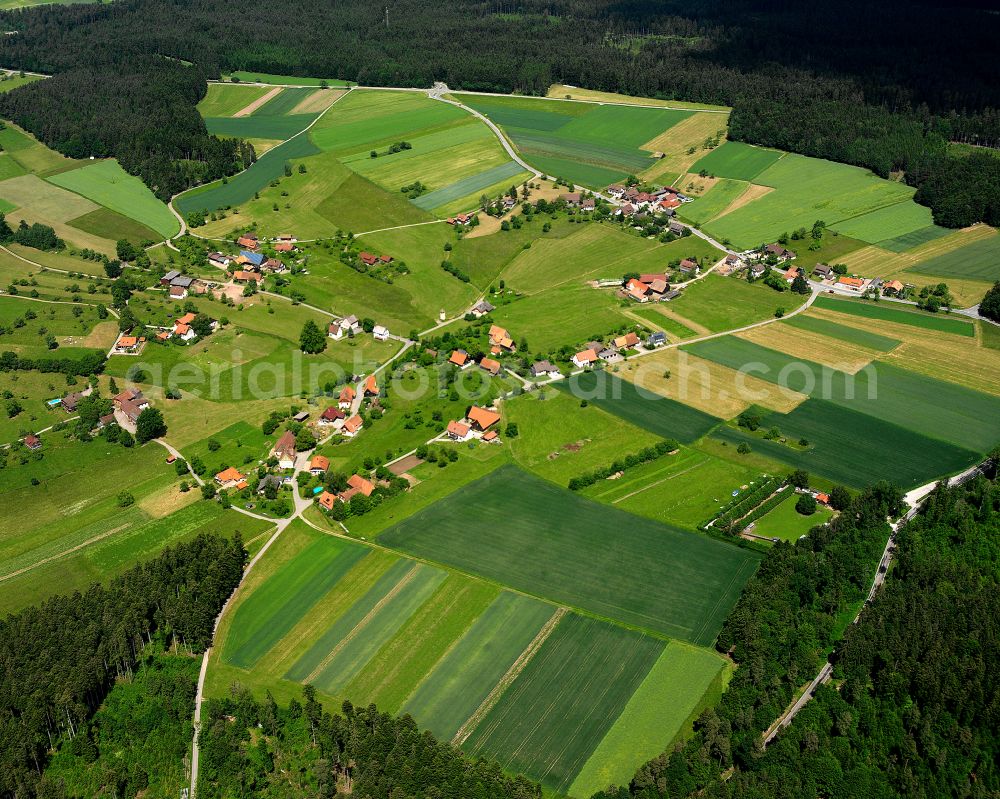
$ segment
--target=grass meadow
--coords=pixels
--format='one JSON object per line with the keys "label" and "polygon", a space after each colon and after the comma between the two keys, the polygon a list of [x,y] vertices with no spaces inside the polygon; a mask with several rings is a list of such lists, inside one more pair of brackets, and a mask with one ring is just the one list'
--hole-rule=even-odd
{"label": "grass meadow", "polygon": [[1000,280],[1000,235],[994,235],[921,262],[911,270],[920,274],[944,278],[962,278],[992,282]]}
{"label": "grass meadow", "polygon": [[797,329],[819,334],[880,352],[891,352],[902,343],[898,340],[869,330],[852,327],[805,314],[800,314],[782,323]]}
{"label": "grass meadow", "polygon": [[845,300],[823,297],[818,297],[812,306],[818,309],[829,310],[861,317],[867,319],[883,321],[969,337],[975,337],[975,326],[973,321],[953,317],[943,314],[935,314],[919,311],[915,307],[885,302],[877,304],[858,300]]}
{"label": "grass meadow", "polygon": [[230,117],[269,93],[271,89],[267,87],[241,84],[223,83],[208,83],[205,97],[198,103],[197,108],[203,118],[220,117]]}
{"label": "grass meadow", "polygon": [[736,181],[751,182],[759,175],[779,160],[785,154],[779,151],[763,148],[732,141],[728,141],[695,162],[690,171],[696,173],[705,170],[711,175]]}
{"label": "grass meadow", "polygon": [[[495,580],[520,590],[631,625],[708,646],[756,564],[756,556],[735,547],[632,516],[590,501],[508,465],[494,471],[459,492],[419,512],[379,536],[379,543]],[[654,576],[662,562],[671,562],[676,581]],[[614,587],[604,577],[611,572],[622,575]],[[462,512],[466,505],[478,509],[474,517]],[[510,558],[510,551],[521,552],[525,557]],[[495,523],[500,513],[505,523]]]}
{"label": "grass meadow", "polygon": [[782,308],[786,314],[803,303],[804,297],[787,292],[778,292],[761,284],[750,284],[738,278],[725,278],[712,274],[688,286],[680,297],[669,303],[668,311],[682,322],[689,320],[702,328],[698,332],[721,332],[774,317],[776,311]]}
{"label": "grass meadow", "polygon": [[785,541],[794,542],[808,533],[814,527],[829,521],[833,514],[831,510],[819,504],[815,513],[807,516],[799,513],[795,508],[797,495],[790,493],[788,497],[777,506],[755,522],[753,531],[756,535],[779,538]]}

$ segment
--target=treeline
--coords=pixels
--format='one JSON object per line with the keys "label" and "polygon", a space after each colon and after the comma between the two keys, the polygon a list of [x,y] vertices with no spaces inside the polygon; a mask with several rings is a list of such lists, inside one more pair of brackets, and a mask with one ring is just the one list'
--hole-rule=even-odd
{"label": "treeline", "polygon": [[64,152],[101,155],[113,151],[164,195],[197,179],[217,176],[253,157],[247,149],[208,138],[193,106],[204,93],[203,78],[238,69],[352,79],[363,84],[426,86],[439,79],[456,89],[542,94],[554,81],[636,95],[732,105],[732,137],[868,167],[883,175],[901,168],[943,225],[997,220],[1000,203],[1000,166],[987,155],[955,156],[945,150],[948,141],[1000,147],[1000,82],[994,54],[1000,20],[984,3],[968,2],[943,14],[937,7],[912,0],[889,0],[875,4],[854,0],[822,8],[776,0],[628,0],[522,0],[508,7],[477,0],[442,7],[427,0],[403,0],[391,6],[387,27],[383,7],[355,0],[330,5],[294,0],[278,6],[254,0],[240,8],[244,18],[253,20],[253,37],[233,21],[231,6],[219,0],[172,2],[133,0],[106,5],[41,7],[4,13],[5,27],[19,32],[0,41],[0,62],[10,66],[58,74],[58,79],[21,87],[0,100],[0,108]]}
{"label": "treeline", "polygon": [[292,698],[287,707],[279,707],[270,694],[260,703],[244,689],[234,689],[230,698],[205,702],[200,739],[200,770],[199,797],[253,796],[262,799],[304,795],[325,797],[352,795],[369,799],[407,799],[411,797],[460,797],[464,799],[542,799],[541,787],[522,777],[508,777],[495,762],[483,759],[468,761],[457,747],[437,741],[430,732],[421,732],[409,716],[398,718],[379,712],[373,704],[362,710],[345,701],[337,715],[324,710],[311,686],[304,686],[304,703]]}
{"label": "treeline", "polygon": [[829,650],[840,637],[853,609],[863,602],[890,530],[885,518],[901,511],[902,495],[896,488],[881,483],[860,494],[831,525],[815,527],[809,536],[793,544],[779,543],[770,550],[725,623],[716,645],[739,665],[719,704],[698,717],[693,737],[640,768],[630,786],[598,793],[599,799],[682,797],[702,792],[710,796],[728,796],[722,774],[728,770],[753,771],[764,755],[762,733],[783,713],[798,689],[818,672]]}
{"label": "treeline", "polygon": [[96,50],[82,50],[51,79],[24,85],[23,91],[0,94],[0,113],[35,134],[45,144],[72,158],[116,157],[127,171],[140,176],[163,201],[188,187],[235,173],[256,160],[252,145],[241,140],[211,137],[194,105],[206,94],[205,74],[198,68],[148,54],[131,52],[127,45],[111,58],[99,44]]}
{"label": "treeline", "polygon": [[672,440],[662,440],[651,446],[634,453],[622,457],[605,466],[572,478],[568,481],[568,489],[576,491],[585,488],[601,480],[607,479],[630,468],[653,461],[679,448],[679,444]]}
{"label": "treeline", "polygon": [[81,734],[119,676],[132,676],[143,647],[158,639],[165,645],[176,644],[196,653],[210,645],[215,617],[240,580],[247,555],[240,539],[202,535],[164,551],[157,559],[137,566],[103,586],[95,584],[84,593],[55,597],[0,621],[0,796],[35,797],[48,752],[63,735],[71,739]]}
{"label": "treeline", "polygon": [[177,796],[187,783],[185,769],[191,745],[194,702],[201,660],[185,655],[160,654],[145,656],[138,665],[132,678],[118,681],[93,719],[72,738],[65,740],[52,757],[44,772],[38,793],[48,799],[63,799],[70,796],[93,797],[109,795],[124,799],[145,795],[153,797]]}
{"label": "treeline", "polygon": [[105,363],[105,353],[95,350],[75,357],[41,358],[34,358],[24,357],[12,351],[6,351],[0,354],[0,372],[23,371],[38,371],[44,373],[59,373],[78,376],[87,376],[102,373]]}

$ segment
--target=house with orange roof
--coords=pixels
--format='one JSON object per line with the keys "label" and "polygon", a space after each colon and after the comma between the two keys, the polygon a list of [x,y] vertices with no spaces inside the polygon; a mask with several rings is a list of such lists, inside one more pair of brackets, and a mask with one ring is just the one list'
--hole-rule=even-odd
{"label": "house with orange roof", "polygon": [[344,503],[349,502],[355,495],[360,494],[364,496],[370,496],[374,491],[375,487],[373,483],[357,474],[353,474],[348,480],[348,488],[341,492],[337,498]]}
{"label": "house with orange roof", "polygon": [[453,351],[448,362],[463,370],[472,364],[472,362],[465,350],[459,349]]}
{"label": "house with orange roof", "polygon": [[793,282],[800,274],[799,267],[795,266],[791,266],[784,272],[783,276],[784,280],[789,283]]}
{"label": "house with orange roof", "polygon": [[257,237],[251,234],[245,234],[237,239],[237,246],[250,250],[256,250],[259,245]]}
{"label": "house with orange roof", "polygon": [[259,273],[251,271],[238,270],[233,273],[232,280],[236,283],[251,283],[249,282],[259,283],[264,280],[264,276]]}
{"label": "house with orange roof", "polygon": [[216,483],[221,487],[225,489],[235,487],[241,482],[245,481],[245,476],[234,467],[229,467],[216,474],[214,478]]}
{"label": "house with orange roof", "polygon": [[905,290],[905,286],[900,280],[892,280],[883,285],[883,294],[887,296],[898,296]]}
{"label": "house with orange roof", "polygon": [[367,266],[372,266],[379,262],[379,257],[373,254],[366,251],[362,251],[359,255],[360,260]]}
{"label": "house with orange roof", "polygon": [[630,332],[628,334],[616,337],[613,341],[614,346],[619,349],[629,349],[639,345],[639,338],[635,332]]}
{"label": "house with orange roof", "polygon": [[466,441],[470,436],[472,427],[459,421],[453,420],[448,423],[446,430],[446,434],[449,439],[456,441]]}
{"label": "house with orange roof", "polygon": [[838,278],[837,285],[857,292],[861,291],[865,284],[864,280],[860,278],[842,276]]}
{"label": "house with orange roof", "polygon": [[119,337],[114,346],[114,352],[118,354],[137,354],[145,343],[145,338],[128,335],[124,335]]}
{"label": "house with orange roof", "polygon": [[377,396],[379,395],[379,389],[377,383],[376,375],[373,373],[368,376],[363,387],[364,394],[366,397]]}
{"label": "house with orange roof", "polygon": [[175,321],[179,324],[185,324],[189,325],[194,321],[196,314],[192,312],[187,312]]}
{"label": "house with orange roof", "polygon": [[648,301],[649,287],[648,285],[636,279],[632,278],[626,284],[624,290],[628,297],[638,302],[643,303]]}
{"label": "house with orange roof", "polygon": [[512,338],[507,330],[497,325],[491,325],[489,332],[489,339],[492,346],[514,352],[515,348]]}
{"label": "house with orange roof", "polygon": [[295,251],[295,245],[290,241],[279,241],[273,245],[276,252],[284,252],[289,253]]}
{"label": "house with orange roof", "polygon": [[499,422],[501,418],[500,414],[495,411],[477,406],[471,406],[467,414],[467,418],[473,429],[484,432],[495,424]]}
{"label": "house with orange roof", "polygon": [[190,341],[197,337],[197,335],[193,329],[189,324],[178,322],[171,333],[184,341]]}
{"label": "house with orange roof", "polygon": [[340,392],[338,400],[338,407],[342,410],[350,410],[356,397],[356,390],[350,385],[346,385]]}
{"label": "house with orange roof", "polygon": [[317,500],[318,504],[323,508],[328,511],[332,510],[337,499],[336,495],[328,491],[324,491],[318,496]]}
{"label": "house with orange roof", "polygon": [[329,459],[327,457],[320,455],[315,455],[311,458],[309,471],[315,475],[320,475],[328,471],[330,463]]}
{"label": "house with orange roof", "polygon": [[595,350],[591,348],[577,353],[571,359],[572,363],[578,368],[587,368],[593,366],[598,360],[598,356]]}
{"label": "house with orange roof", "polygon": [[482,435],[482,441],[489,443],[498,440],[499,435],[496,430],[489,430]]}
{"label": "house with orange roof", "polygon": [[345,421],[341,428],[341,432],[345,437],[352,438],[363,428],[363,418],[359,415],[354,415]]}
{"label": "house with orange roof", "polygon": [[500,363],[492,358],[482,357],[479,363],[480,368],[481,368],[494,376],[498,376],[502,368]]}

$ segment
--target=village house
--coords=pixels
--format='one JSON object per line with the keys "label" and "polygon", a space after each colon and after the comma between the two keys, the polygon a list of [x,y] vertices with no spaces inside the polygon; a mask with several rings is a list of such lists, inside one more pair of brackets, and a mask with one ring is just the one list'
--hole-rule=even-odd
{"label": "village house", "polygon": [[129,389],[113,398],[115,419],[119,426],[134,434],[136,422],[142,411],[151,406],[141,391],[134,389]]}
{"label": "village house", "polygon": [[159,282],[161,286],[169,286],[173,280],[181,275],[180,271],[174,270],[170,270],[163,275],[160,279]]}
{"label": "village house", "polygon": [[630,332],[627,334],[616,337],[613,341],[614,347],[620,350],[623,349],[630,349],[636,347],[639,343],[639,338],[635,332]]}
{"label": "village house", "polygon": [[883,295],[897,297],[905,291],[905,286],[900,280],[892,280],[884,284],[882,291]]}
{"label": "village house", "polygon": [[865,285],[865,281],[861,278],[842,276],[837,279],[837,286],[857,292],[861,292]]}
{"label": "village house", "polygon": [[633,216],[636,212],[636,207],[632,203],[628,202],[615,211],[616,215],[629,216]]}
{"label": "village house", "polygon": [[311,474],[318,476],[327,472],[331,463],[327,457],[320,455],[315,455],[311,458],[309,470]]}
{"label": "village house", "polygon": [[581,200],[581,194],[578,192],[560,193],[559,199],[565,202],[568,207],[573,208],[579,207]]}
{"label": "village house", "polygon": [[493,376],[498,376],[502,368],[500,363],[492,358],[482,357],[479,363],[479,367]]}
{"label": "village house", "polygon": [[237,239],[237,246],[249,250],[258,250],[259,244],[257,236],[253,234],[244,234]]}
{"label": "village house", "polygon": [[752,277],[756,279],[761,277],[768,271],[766,265],[759,263],[753,263],[749,268],[750,273]]}
{"label": "village house", "polygon": [[215,475],[214,480],[221,488],[225,489],[236,488],[240,490],[244,487],[246,487],[245,476],[234,467],[228,467]]}
{"label": "village house", "polygon": [[232,260],[228,255],[218,252],[213,252],[208,255],[208,262],[213,265],[222,268],[226,268],[231,264]]}
{"label": "village house", "polygon": [[588,197],[582,200],[580,204],[581,210],[586,211],[591,211],[595,210],[596,204],[594,198]]}
{"label": "village house", "polygon": [[780,261],[791,260],[797,257],[795,252],[787,249],[783,246],[777,243],[765,245],[763,253],[765,257],[773,255]]}
{"label": "village house", "polygon": [[42,445],[42,443],[39,437],[33,434],[28,434],[23,440],[26,447],[30,450],[34,451],[40,449]]}
{"label": "village house", "polygon": [[507,330],[497,325],[491,325],[488,333],[490,342],[493,347],[502,349],[513,352],[515,348],[512,338]]}
{"label": "village house", "polygon": [[640,303],[648,302],[649,286],[639,280],[632,278],[625,284],[624,291],[628,297]]}
{"label": "village house", "polygon": [[536,378],[543,377],[556,378],[562,376],[561,372],[558,367],[547,360],[543,360],[533,364],[530,369],[532,376]]}
{"label": "village house", "polygon": [[607,187],[606,191],[608,195],[616,199],[619,199],[624,196],[625,192],[625,187],[619,184],[614,184]]}
{"label": "village house", "polygon": [[467,413],[467,418],[469,423],[473,430],[480,432],[485,432],[491,427],[499,422],[501,418],[500,414],[492,410],[472,405]]}
{"label": "village house", "polygon": [[496,307],[485,300],[482,300],[473,307],[470,312],[472,315],[478,319],[492,312]]}
{"label": "village house", "polygon": [[70,393],[63,397],[60,402],[62,409],[68,413],[75,413],[81,400],[88,396],[92,393],[92,388],[89,386],[82,391]]}
{"label": "village house", "polygon": [[671,221],[668,225],[668,231],[673,234],[678,236],[682,236],[686,230],[685,226],[679,222],[675,221]]}
{"label": "village house", "polygon": [[195,318],[195,313],[188,312],[176,320],[172,333],[177,336],[182,340],[187,342],[192,340],[197,337],[197,333],[190,326]]}
{"label": "village house", "polygon": [[471,220],[471,216],[466,214],[460,214],[455,217],[451,217],[447,218],[446,222],[450,225],[464,225],[468,224]]}
{"label": "village house", "polygon": [[260,253],[245,250],[240,252],[239,256],[236,260],[236,263],[243,265],[248,265],[254,268],[258,268],[263,264],[266,259],[264,255]]}
{"label": "village house", "polygon": [[347,415],[338,407],[328,406],[318,418],[317,423],[322,426],[332,426],[338,429]]}
{"label": "village house", "polygon": [[318,504],[323,508],[328,511],[332,510],[337,499],[336,495],[328,491],[325,490],[318,496],[317,500]]}
{"label": "village house", "polygon": [[289,253],[294,252],[296,248],[294,244],[290,241],[280,241],[275,243],[273,248],[276,252]]}
{"label": "village house", "polygon": [[372,332],[374,339],[380,341],[386,341],[389,337],[389,330],[385,326],[379,325],[375,325]]}
{"label": "village house", "polygon": [[371,495],[374,491],[375,487],[373,483],[357,474],[353,474],[348,480],[348,488],[340,493],[337,498],[342,502],[346,503],[359,493],[367,497]]}
{"label": "village house", "polygon": [[604,348],[598,353],[598,357],[607,363],[619,363],[624,360],[623,356],[616,350],[611,348]]}
{"label": "village house", "polygon": [[379,390],[375,373],[369,375],[365,381],[363,388],[363,393],[365,397],[377,397],[379,394]]}
{"label": "village house", "polygon": [[233,273],[232,278],[233,282],[238,283],[249,283],[253,282],[258,284],[262,283],[264,279],[263,275],[253,271],[238,270]]}
{"label": "village house", "polygon": [[169,291],[169,295],[172,300],[185,299],[188,295],[188,290],[181,286],[170,286]]}
{"label": "village house", "polygon": [[373,254],[366,251],[362,251],[359,255],[360,260],[367,266],[373,266],[379,262],[379,257]]}
{"label": "village house", "polygon": [[283,482],[281,478],[273,474],[267,474],[258,482],[257,493],[259,495],[265,495],[268,489],[272,488],[277,492],[282,488]]}
{"label": "village house", "polygon": [[117,354],[135,354],[139,352],[146,341],[145,337],[138,337],[130,335],[123,335],[119,337],[114,346],[114,352]]}
{"label": "village house", "polygon": [[813,273],[823,280],[830,279],[834,273],[831,267],[825,264],[817,264],[813,269]]}
{"label": "village house", "polygon": [[462,370],[468,368],[472,362],[465,350],[461,349],[457,349],[451,353],[448,362]]}
{"label": "village house", "polygon": [[99,417],[98,422],[98,429],[102,429],[115,422],[115,416],[113,412]]}
{"label": "village house", "polygon": [[646,347],[653,348],[664,346],[667,342],[666,334],[661,331],[655,331],[647,338]]}
{"label": "village house", "polygon": [[460,442],[468,440],[471,435],[471,427],[459,421],[453,420],[448,423],[446,430],[446,435],[449,439]]}
{"label": "village house", "polygon": [[578,368],[587,368],[594,365],[598,360],[598,356],[594,349],[590,348],[577,353],[571,359],[572,363]]}
{"label": "village house", "polygon": [[670,284],[664,279],[658,278],[648,283],[649,293],[649,299],[657,301],[662,300],[664,295],[670,290]]}
{"label": "village house", "polygon": [[342,410],[350,410],[356,397],[356,390],[350,385],[346,385],[341,391],[338,398],[338,407]]}
{"label": "village house", "polygon": [[795,266],[791,266],[785,271],[783,275],[783,279],[788,283],[792,283],[800,274],[799,268]]}
{"label": "village house", "polygon": [[683,274],[690,275],[697,275],[700,271],[700,267],[696,260],[686,258],[681,260],[678,266],[679,271]]}
{"label": "village house", "polygon": [[296,452],[295,439],[295,435],[291,430],[286,430],[279,438],[271,451],[270,455],[278,460],[278,466],[282,469],[293,469],[295,465]]}
{"label": "village house", "polygon": [[345,437],[352,438],[363,428],[363,421],[360,415],[354,415],[345,421],[341,428],[341,432]]}
{"label": "village house", "polygon": [[262,269],[265,269],[273,274],[279,274],[287,271],[286,265],[280,260],[273,258],[268,258],[262,265]]}
{"label": "village house", "polygon": [[736,269],[744,265],[741,259],[738,255],[732,254],[728,254],[725,259],[724,262],[726,266],[732,269]]}
{"label": "village house", "polygon": [[336,321],[332,321],[328,328],[328,336],[338,340],[345,336],[356,334],[362,330],[362,326],[355,315],[351,315]]}

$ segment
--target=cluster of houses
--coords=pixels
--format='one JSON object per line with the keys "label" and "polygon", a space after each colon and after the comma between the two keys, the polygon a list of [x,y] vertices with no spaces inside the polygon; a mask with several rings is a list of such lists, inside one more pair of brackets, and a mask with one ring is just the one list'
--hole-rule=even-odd
{"label": "cluster of houses", "polygon": [[[353,438],[361,431],[364,423],[362,417],[357,413],[358,399],[358,393],[354,387],[348,384],[339,393],[337,406],[328,406],[320,415],[317,420],[317,425],[322,428],[331,429],[339,433],[346,438]],[[367,400],[373,406],[378,403],[380,392],[376,376],[372,373],[365,380],[361,388],[361,401]]]}
{"label": "cluster of houses", "polygon": [[[281,252],[290,253],[296,250],[296,241],[295,237],[289,234],[280,234],[272,239],[272,248],[277,252]],[[248,232],[241,235],[236,242],[237,246],[246,250],[255,251],[259,250],[261,246],[259,237],[254,232]]]}
{"label": "cluster of houses", "polygon": [[[328,325],[328,337],[336,340],[340,340],[345,337],[351,337],[362,332],[363,327],[356,315],[350,315],[342,318],[330,321]],[[378,324],[373,327],[372,332],[373,337],[379,341],[386,341],[390,337],[390,333],[387,327]]]}
{"label": "cluster of houses", "polygon": [[[195,339],[198,335],[191,325],[195,321],[196,314],[192,312],[187,312],[176,319],[173,326],[162,330],[157,334],[156,338],[161,341],[167,341],[172,338],[176,338],[181,341],[189,342]],[[218,322],[213,320],[211,324],[213,329],[218,328]]]}
{"label": "cluster of houses", "polygon": [[453,420],[448,423],[445,432],[446,438],[453,441],[462,442],[477,439],[488,443],[500,440],[496,427],[502,418],[496,410],[473,405],[468,410],[464,418],[460,420]]}
{"label": "cluster of houses", "polygon": [[141,413],[150,406],[148,399],[144,397],[142,391],[132,388],[120,393],[113,398],[113,412],[114,420],[121,427],[134,434],[136,430],[136,424]]}
{"label": "cluster of houses", "polygon": [[146,338],[143,336],[136,336],[129,333],[121,333],[113,346],[113,353],[124,355],[137,355],[141,353],[146,343]]}
{"label": "cluster of houses", "polygon": [[886,281],[882,278],[864,278],[838,274],[829,266],[825,264],[819,264],[811,270],[815,278],[825,286],[829,286],[863,295],[872,292],[876,292],[888,297],[898,297],[904,294],[907,287],[903,282],[894,279]]}
{"label": "cluster of houses", "polygon": [[324,510],[329,511],[333,509],[337,502],[348,504],[355,495],[371,496],[375,489],[375,484],[369,480],[355,473],[347,481],[347,488],[337,493],[333,493],[327,490],[322,491],[315,500]]}
{"label": "cluster of houses", "polygon": [[653,349],[664,345],[668,342],[665,333],[658,331],[649,335],[644,343],[636,332],[631,332],[617,336],[606,344],[598,341],[587,342],[584,349],[574,355],[570,360],[577,369],[591,368],[601,362],[611,364],[623,362],[626,352],[642,347]]}
{"label": "cluster of houses", "polygon": [[[675,289],[671,289],[666,273],[657,273],[655,274],[643,274],[636,278],[631,278],[622,286],[621,295],[638,303],[671,301],[682,293]],[[684,259],[679,268],[687,274],[697,274],[700,270],[700,266],[691,259]]]}
{"label": "cluster of houses", "polygon": [[170,270],[163,275],[160,279],[160,285],[168,289],[170,298],[173,299],[185,299],[191,291],[197,290],[196,279],[190,276],[184,275],[176,270]]}
{"label": "cluster of houses", "polygon": [[488,334],[492,354],[496,355],[502,352],[512,353],[516,351],[516,346],[509,332],[504,328],[494,324],[490,328]]}
{"label": "cluster of houses", "polygon": [[[641,191],[634,186],[629,186],[614,184],[606,188],[607,194],[623,204],[614,213],[624,216],[631,216],[642,213],[662,213],[673,217],[677,208],[693,199],[685,195],[673,187],[662,187],[655,189],[651,192]],[[678,224],[676,232],[671,226],[671,231],[680,234],[684,227]]]}

